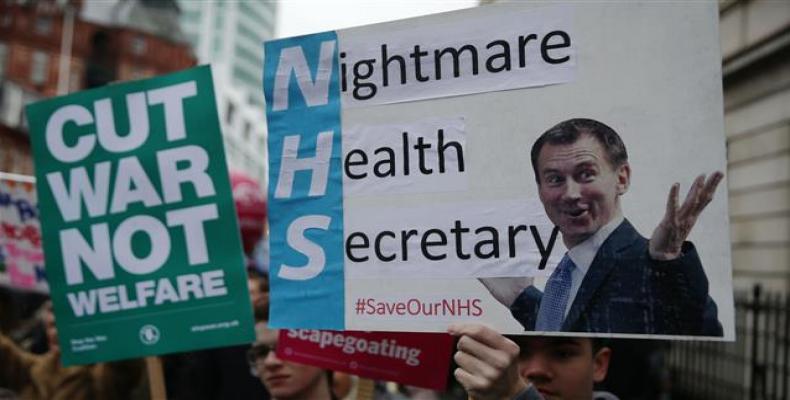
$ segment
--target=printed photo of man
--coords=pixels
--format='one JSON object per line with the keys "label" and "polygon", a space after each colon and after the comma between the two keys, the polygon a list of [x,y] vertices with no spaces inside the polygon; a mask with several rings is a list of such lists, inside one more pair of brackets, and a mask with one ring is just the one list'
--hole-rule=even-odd
{"label": "printed photo of man", "polygon": [[701,213],[710,202],[723,176],[722,172],[697,176],[681,205],[678,200],[679,184],[674,184],[669,191],[665,214],[649,240],[641,235],[622,214],[621,197],[629,189],[631,172],[625,145],[614,129],[598,121],[578,118],[561,122],[542,134],[532,146],[531,159],[540,199],[549,218],[558,228],[568,251],[550,276],[542,292],[531,285],[531,278],[489,278],[480,280],[497,300],[506,305],[525,330],[721,336],[723,332],[717,316],[717,306],[709,295],[708,281],[694,245],[686,240]]}

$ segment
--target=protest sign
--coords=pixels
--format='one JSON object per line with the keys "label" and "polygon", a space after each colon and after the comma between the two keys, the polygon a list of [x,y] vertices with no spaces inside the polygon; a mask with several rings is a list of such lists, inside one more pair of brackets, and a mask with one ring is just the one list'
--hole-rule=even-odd
{"label": "protest sign", "polygon": [[44,267],[44,257],[41,245],[41,237],[38,207],[33,177],[0,172],[0,285],[21,289],[45,293],[49,292]]}
{"label": "protest sign", "polygon": [[302,329],[280,330],[277,346],[277,355],[281,359],[331,370],[345,372],[365,378],[389,381],[437,390],[445,389],[453,347],[453,339],[449,334],[432,333],[360,332],[350,331],[340,332]]}
{"label": "protest sign", "polygon": [[254,338],[251,306],[247,292],[244,264],[209,68],[205,66],[151,79],[117,84],[39,102],[26,108],[34,153],[46,261],[63,360],[68,365],[251,342]]}
{"label": "protest sign", "polygon": [[[720,186],[687,237],[694,245],[649,254],[647,239],[664,218],[674,182],[681,184],[680,204],[697,176],[725,170],[720,61],[716,3],[675,4],[655,2],[617,4],[577,3],[499,4],[443,14],[265,42],[264,93],[267,99],[272,307],[272,326],[294,328],[406,331],[444,331],[450,322],[471,321],[486,322],[503,332],[568,331],[644,337],[691,336],[735,338],[726,194]],[[534,166],[530,152],[539,137],[557,124],[560,131],[582,132],[581,139],[558,139],[538,148]],[[570,246],[569,287],[545,286]],[[547,174],[538,186],[533,166]],[[593,131],[606,135],[605,141],[593,139]],[[663,223],[662,237],[673,226]]]}

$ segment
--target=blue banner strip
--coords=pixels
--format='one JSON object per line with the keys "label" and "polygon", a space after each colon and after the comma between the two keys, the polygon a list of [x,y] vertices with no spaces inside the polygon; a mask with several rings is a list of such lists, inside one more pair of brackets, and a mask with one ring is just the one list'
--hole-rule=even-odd
{"label": "blue banner strip", "polygon": [[[344,279],[341,114],[337,36],[334,31],[268,42],[264,43],[264,92],[267,105],[269,170],[270,262],[271,313],[269,325],[276,328],[344,329]],[[321,151],[317,151],[320,136],[325,140],[322,144],[325,150],[331,142],[331,153],[325,190],[321,191],[321,179],[314,180],[320,165]],[[298,142],[298,154],[283,152]],[[288,171],[293,171],[292,180],[288,178]],[[330,64],[332,71],[325,71]]]}

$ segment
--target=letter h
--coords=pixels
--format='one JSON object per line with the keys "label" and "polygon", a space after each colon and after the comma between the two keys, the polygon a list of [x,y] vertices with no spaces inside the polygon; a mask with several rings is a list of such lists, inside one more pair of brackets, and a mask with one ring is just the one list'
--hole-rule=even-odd
{"label": "letter h", "polygon": [[300,139],[300,135],[291,135],[284,138],[283,149],[277,185],[274,196],[276,198],[290,198],[292,191],[294,176],[297,171],[311,170],[311,182],[308,196],[315,197],[324,195],[326,191],[332,150],[333,136],[333,131],[323,131],[318,134],[315,155],[311,157],[298,158],[298,152]]}

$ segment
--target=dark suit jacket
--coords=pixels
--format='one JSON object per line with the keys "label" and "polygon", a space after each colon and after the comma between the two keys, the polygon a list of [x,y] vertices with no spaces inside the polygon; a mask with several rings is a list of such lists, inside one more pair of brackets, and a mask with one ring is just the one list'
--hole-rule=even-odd
{"label": "dark suit jacket", "polygon": [[[648,252],[648,240],[641,236],[628,221],[624,220],[606,240],[599,249],[583,280],[561,329],[562,331],[721,336],[722,327],[718,320],[716,303],[708,295],[708,282],[695,248],[691,242],[684,243],[681,257],[671,261],[656,261],[651,259]],[[542,292],[531,286],[523,291],[510,307],[511,313],[527,330],[534,330]]]}

